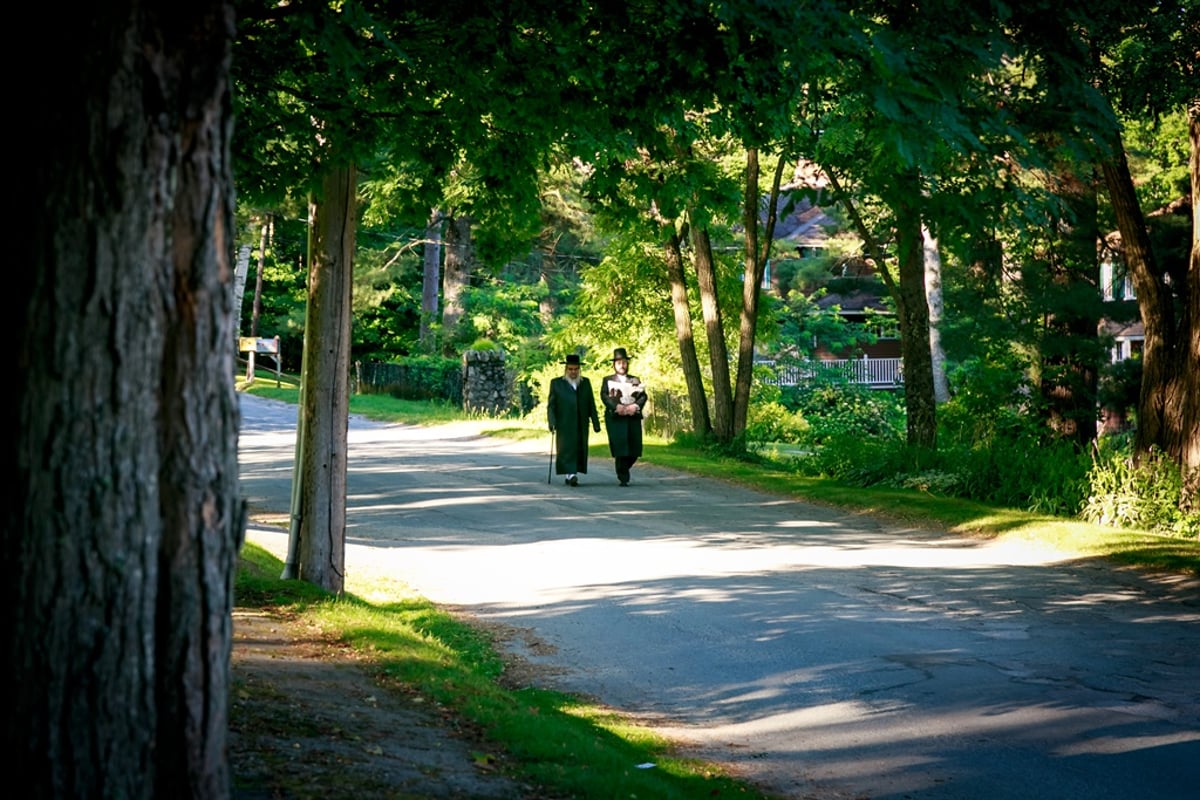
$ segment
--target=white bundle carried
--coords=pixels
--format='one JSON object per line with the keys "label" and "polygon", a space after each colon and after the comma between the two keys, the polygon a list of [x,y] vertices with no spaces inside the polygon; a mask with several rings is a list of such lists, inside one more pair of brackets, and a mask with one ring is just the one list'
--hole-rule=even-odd
{"label": "white bundle carried", "polygon": [[613,385],[620,390],[619,401],[621,405],[629,405],[637,403],[637,395],[644,395],[646,392],[646,384],[641,382],[637,379],[633,379],[632,381]]}

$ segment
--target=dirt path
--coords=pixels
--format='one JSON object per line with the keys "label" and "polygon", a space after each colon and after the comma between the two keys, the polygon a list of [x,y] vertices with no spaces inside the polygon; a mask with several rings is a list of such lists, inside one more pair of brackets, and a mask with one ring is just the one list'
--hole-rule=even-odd
{"label": "dirt path", "polygon": [[523,800],[540,797],[538,790],[506,778],[498,768],[497,756],[479,736],[441,708],[433,707],[400,685],[384,685],[349,648],[295,620],[237,608],[234,615],[233,686],[230,713],[230,760],[236,800],[285,799],[359,800],[421,798]]}

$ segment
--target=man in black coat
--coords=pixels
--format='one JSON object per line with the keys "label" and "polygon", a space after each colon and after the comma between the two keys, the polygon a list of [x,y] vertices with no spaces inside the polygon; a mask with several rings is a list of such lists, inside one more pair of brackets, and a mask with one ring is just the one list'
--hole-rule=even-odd
{"label": "man in black coat", "polygon": [[615,373],[604,378],[601,387],[601,398],[605,408],[605,422],[611,454],[615,460],[616,472],[620,485],[624,487],[629,485],[631,468],[643,452],[643,435],[642,430],[643,410],[648,398],[645,385],[636,377],[627,374],[630,357],[625,348],[615,348],[612,362]]}
{"label": "man in black coat", "polygon": [[551,434],[556,437],[557,451],[555,462],[556,474],[565,475],[565,485],[578,486],[578,474],[587,474],[589,426],[596,432],[601,430],[594,394],[589,379],[580,375],[581,365],[579,354],[569,354],[564,362],[564,376],[551,380],[547,405],[548,424]]}

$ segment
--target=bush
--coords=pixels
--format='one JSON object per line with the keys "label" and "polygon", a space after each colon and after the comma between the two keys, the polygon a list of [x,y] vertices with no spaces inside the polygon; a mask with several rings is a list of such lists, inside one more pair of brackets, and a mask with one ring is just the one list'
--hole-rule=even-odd
{"label": "bush", "polygon": [[1093,450],[1091,467],[1088,473],[1089,493],[1080,515],[1084,519],[1097,524],[1136,528],[1177,537],[1200,540],[1200,512],[1185,514],[1177,508],[1182,488],[1182,474],[1179,466],[1159,452],[1152,452],[1135,465],[1128,440],[1123,437],[1107,437],[1098,441]]}
{"label": "bush", "polygon": [[904,414],[902,396],[890,392],[874,390],[859,384],[852,383],[839,376],[829,375],[815,378],[795,387],[790,387],[782,396],[782,401],[788,409],[800,415],[809,425],[801,438],[802,443],[816,446],[830,441],[848,438],[895,440],[904,430]]}

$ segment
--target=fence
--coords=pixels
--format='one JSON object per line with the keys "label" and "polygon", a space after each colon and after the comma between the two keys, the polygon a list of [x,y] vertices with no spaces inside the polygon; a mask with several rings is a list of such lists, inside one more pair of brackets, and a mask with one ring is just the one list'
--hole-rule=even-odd
{"label": "fence", "polygon": [[901,358],[864,358],[858,359],[807,360],[778,366],[773,361],[761,361],[758,365],[772,368],[774,377],[767,380],[777,386],[794,386],[823,374],[833,373],[843,375],[851,382],[868,385],[872,388],[883,389],[897,388],[904,383]]}

